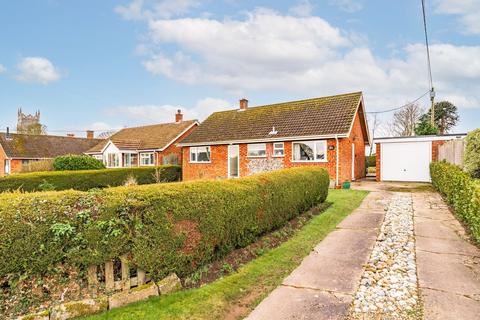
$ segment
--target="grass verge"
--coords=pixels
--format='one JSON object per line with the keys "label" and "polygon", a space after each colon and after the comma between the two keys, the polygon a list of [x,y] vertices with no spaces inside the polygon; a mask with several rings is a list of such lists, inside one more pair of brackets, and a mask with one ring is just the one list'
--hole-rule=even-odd
{"label": "grass verge", "polygon": [[313,248],[320,241],[360,204],[368,192],[352,190],[330,190],[327,201],[332,202],[332,206],[320,215],[313,218],[309,223],[290,239],[278,247],[268,251],[263,255],[240,268],[237,272],[202,287],[183,291],[167,296],[157,297],[121,308],[111,310],[107,312],[86,318],[90,320],[125,319],[235,319],[244,317],[288,275],[299,265],[302,260]]}

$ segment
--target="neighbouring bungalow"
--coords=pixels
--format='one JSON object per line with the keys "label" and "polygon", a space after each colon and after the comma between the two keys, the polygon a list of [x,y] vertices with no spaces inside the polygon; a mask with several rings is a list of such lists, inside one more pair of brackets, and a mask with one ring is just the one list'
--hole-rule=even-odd
{"label": "neighbouring bungalow", "polygon": [[370,142],[362,92],[345,94],[248,108],[248,100],[242,98],[238,109],[213,113],[190,135],[179,144],[183,149],[183,180],[230,178],[242,177],[261,172],[300,166],[321,166],[328,170],[331,178],[332,185],[339,186],[344,182],[359,179],[365,176],[365,148]]}
{"label": "neighbouring bungalow", "polygon": [[191,133],[192,133],[199,124],[197,120],[192,120],[184,121],[182,112],[179,109],[175,115],[175,122],[129,128],[125,128],[114,134],[109,138],[86,151],[85,154],[89,155],[103,161],[107,168],[154,166],[164,164],[181,164],[182,158],[181,148],[176,145]]}
{"label": "neighbouring bungalow", "polygon": [[52,159],[58,156],[70,154],[81,155],[86,151],[101,142],[101,139],[94,139],[94,131],[87,131],[87,138],[82,138],[70,136],[37,135],[19,134],[14,134],[9,132],[7,127],[7,133],[0,133],[0,176],[8,175],[12,173],[16,173],[21,171],[22,166],[34,161]]}

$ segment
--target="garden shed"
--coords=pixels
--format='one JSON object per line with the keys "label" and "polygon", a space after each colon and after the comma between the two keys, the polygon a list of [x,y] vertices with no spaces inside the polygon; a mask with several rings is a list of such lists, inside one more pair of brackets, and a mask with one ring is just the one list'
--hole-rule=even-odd
{"label": "garden shed", "polygon": [[375,138],[374,141],[376,145],[376,181],[395,181],[418,182],[431,182],[429,166],[431,162],[438,160],[438,146],[450,140],[465,138],[466,134],[446,134],[444,135],[418,136]]}

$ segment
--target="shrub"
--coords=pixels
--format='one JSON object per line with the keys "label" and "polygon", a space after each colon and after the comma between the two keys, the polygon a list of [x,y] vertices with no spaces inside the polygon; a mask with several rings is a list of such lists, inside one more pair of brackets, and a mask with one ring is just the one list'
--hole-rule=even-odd
{"label": "shrub", "polygon": [[21,166],[20,174],[21,173],[39,172],[46,171],[52,171],[54,170],[53,165],[53,160],[51,159],[44,159],[46,160],[32,161],[31,161],[27,164]]}
{"label": "shrub", "polygon": [[147,271],[155,280],[173,271],[182,276],[193,271],[199,266],[235,248],[245,246],[253,241],[257,236],[281,226],[300,213],[325,200],[328,192],[329,176],[326,170],[316,167],[305,167],[282,170],[239,179],[202,181],[114,188],[84,192],[70,190],[66,191],[24,194],[12,193],[0,195],[0,256],[9,258],[0,260],[0,277],[9,274],[26,277],[29,273],[44,274],[59,263],[83,266],[102,263],[121,254],[131,253],[132,264]]}
{"label": "shrub", "polygon": [[466,145],[464,157],[464,166],[466,171],[470,173],[474,178],[480,178],[480,129],[476,129],[476,130],[469,132],[465,140]]}
{"label": "shrub", "polygon": [[94,170],[105,169],[105,166],[102,161],[89,156],[83,155],[67,155],[61,156],[55,158],[53,162],[53,166],[55,170],[59,171],[74,170]]}
{"label": "shrub", "polygon": [[443,162],[433,162],[430,167],[432,182],[434,186],[445,198],[448,204],[452,206],[457,216],[468,225],[474,239],[478,243],[480,243],[480,185],[478,181],[474,179],[467,173],[463,171],[457,166],[441,161]]}
{"label": "shrub", "polygon": [[372,167],[376,167],[376,155],[371,155],[373,156],[366,156],[365,158],[366,164],[366,168]]}
{"label": "shrub", "polygon": [[160,182],[168,182],[179,181],[181,177],[181,166],[166,165],[165,166],[153,167],[125,168],[96,170],[74,171],[58,171],[46,172],[28,173],[8,176],[0,178],[0,192],[18,190],[30,192],[35,191],[47,191],[40,185],[47,183],[53,186],[54,190],[63,190],[72,189],[84,191],[95,188],[102,188],[114,186],[120,186],[124,184],[129,176],[135,177],[137,184],[148,184],[157,183],[154,175],[158,169]]}

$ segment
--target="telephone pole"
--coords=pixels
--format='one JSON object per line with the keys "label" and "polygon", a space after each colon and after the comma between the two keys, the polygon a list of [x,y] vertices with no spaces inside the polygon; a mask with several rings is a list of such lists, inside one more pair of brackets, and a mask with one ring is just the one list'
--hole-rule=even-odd
{"label": "telephone pole", "polygon": [[432,88],[430,92],[431,108],[431,123],[432,127],[435,126],[435,106],[434,102],[435,96],[435,91],[433,87]]}

